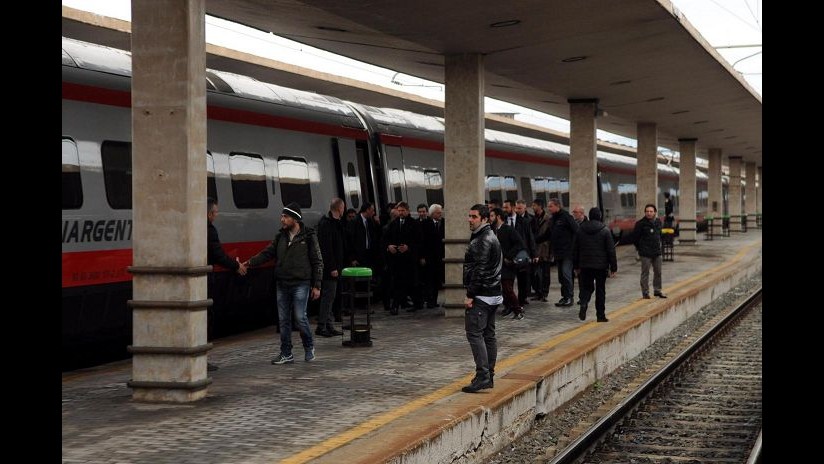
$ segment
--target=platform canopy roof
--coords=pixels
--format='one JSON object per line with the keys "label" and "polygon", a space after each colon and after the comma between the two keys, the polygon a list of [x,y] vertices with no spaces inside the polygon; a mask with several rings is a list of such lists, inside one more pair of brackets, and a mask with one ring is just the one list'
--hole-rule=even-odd
{"label": "platform canopy roof", "polygon": [[207,13],[329,51],[414,76],[442,83],[444,79],[444,55],[462,53],[484,53],[486,96],[569,119],[569,99],[597,98],[607,116],[598,118],[598,128],[635,139],[637,122],[654,122],[658,125],[659,145],[678,151],[678,138],[696,138],[698,151],[705,156],[708,148],[721,148],[726,156],[742,156],[745,161],[762,162],[762,98],[746,83],[667,0],[521,0],[517,1],[461,0],[374,1],[364,0],[206,0]]}
{"label": "platform canopy roof", "polygon": [[723,148],[725,155],[735,155],[760,164],[762,153],[762,99],[697,32],[668,0],[525,0],[502,2],[498,0],[382,0],[207,0],[207,13],[372,64],[442,83],[444,79],[444,54],[484,53],[487,96],[569,119],[568,99],[597,98],[608,116],[598,119],[598,128],[635,139],[638,120],[658,123],[660,145],[678,150],[678,138],[697,138],[698,150],[704,153],[711,147]]}

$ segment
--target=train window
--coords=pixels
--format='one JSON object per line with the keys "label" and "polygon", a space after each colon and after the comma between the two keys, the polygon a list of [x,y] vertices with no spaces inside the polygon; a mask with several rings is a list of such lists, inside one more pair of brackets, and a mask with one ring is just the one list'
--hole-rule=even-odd
{"label": "train window", "polygon": [[231,152],[229,156],[230,177],[232,185],[233,197],[234,202],[237,208],[266,208],[268,205],[268,198],[265,178],[264,163],[261,155]]}
{"label": "train window", "polygon": [[72,139],[63,137],[62,142],[62,209],[78,209],[82,206],[83,200],[83,195],[80,170],[78,150],[75,143]]}
{"label": "train window", "polygon": [[218,201],[216,186],[215,172],[214,165],[214,160],[212,155],[207,150],[207,196],[217,201]]}
{"label": "train window", "polygon": [[402,178],[402,174],[399,169],[393,168],[390,172],[390,182],[394,197],[394,202],[399,202],[403,201],[403,193]]}
{"label": "train window", "polygon": [[112,209],[132,209],[132,176],[131,153],[131,143],[127,142],[111,141],[104,141],[101,147],[101,156],[107,200]]}
{"label": "train window", "polygon": [[360,204],[359,191],[359,182],[355,167],[353,163],[349,162],[347,165],[347,172],[348,194],[351,206],[352,207],[358,209]]}
{"label": "train window", "polygon": [[502,186],[501,177],[496,175],[488,175],[486,178],[486,191],[487,191],[489,200],[495,202],[501,206],[503,199],[501,188]]}
{"label": "train window", "polygon": [[521,177],[520,182],[521,180],[521,190],[524,198],[528,203],[534,200],[531,185],[531,179],[527,177]]}
{"label": "train window", "polygon": [[514,176],[505,176],[503,182],[503,187],[505,192],[506,200],[513,201],[513,202],[517,200],[518,196],[516,180]]}
{"label": "train window", "polygon": [[534,193],[535,199],[541,199],[545,205],[548,199],[546,192],[546,179],[542,178],[533,178],[532,181],[532,189]]}
{"label": "train window", "polygon": [[561,201],[561,206],[564,207],[570,208],[569,185],[569,181],[565,179],[557,181],[557,186],[558,192],[557,194]]}
{"label": "train window", "polygon": [[309,208],[312,204],[312,199],[310,187],[310,181],[308,164],[305,158],[297,157],[278,157],[278,171],[283,204],[287,205],[292,202],[296,202],[302,208]]}
{"label": "train window", "polygon": [[443,195],[443,180],[441,174],[438,170],[424,170],[427,203],[431,205],[435,203],[442,205],[444,204]]}

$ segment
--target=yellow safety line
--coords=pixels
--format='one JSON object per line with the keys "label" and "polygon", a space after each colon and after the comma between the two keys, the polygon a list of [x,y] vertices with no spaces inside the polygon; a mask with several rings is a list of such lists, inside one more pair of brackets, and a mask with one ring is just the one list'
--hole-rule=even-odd
{"label": "yellow safety line", "polygon": [[[284,464],[301,464],[323,455],[389,423],[416,410],[449,396],[455,393],[472,378],[473,374],[468,374],[449,384],[392,410],[379,415],[303,451],[279,461]],[[560,334],[552,338],[548,341],[497,363],[498,369],[506,368],[546,351],[573,337],[596,327],[596,322],[591,322]],[[761,240],[743,248],[730,260],[713,268],[709,269],[666,289],[672,291],[704,277],[708,274],[717,272],[738,262],[753,248],[762,244]],[[644,300],[638,300],[610,313],[615,316],[619,316],[646,303]]]}

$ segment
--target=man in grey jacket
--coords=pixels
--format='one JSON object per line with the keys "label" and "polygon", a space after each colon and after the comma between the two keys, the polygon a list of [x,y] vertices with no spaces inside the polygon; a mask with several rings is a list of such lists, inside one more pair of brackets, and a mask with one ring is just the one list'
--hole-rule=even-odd
{"label": "man in grey jacket", "polygon": [[465,308],[465,327],[466,335],[472,351],[476,369],[476,373],[470,384],[462,388],[463,392],[474,393],[482,389],[493,388],[494,372],[497,356],[497,347],[495,331],[495,317],[497,306],[503,302],[501,282],[502,256],[501,246],[494,232],[488,223],[489,213],[487,206],[477,203],[470,210],[468,216],[469,227],[472,232],[465,255],[463,269],[463,284],[466,289]]}
{"label": "man in grey jacket", "polygon": [[292,202],[283,209],[280,220],[282,227],[276,237],[267,247],[247,261],[249,265],[256,266],[275,259],[274,275],[276,280],[278,313],[281,344],[279,355],[272,360],[272,364],[288,364],[293,362],[291,335],[292,314],[297,321],[303,346],[305,351],[305,361],[312,361],[315,357],[313,339],[307,316],[308,297],[314,300],[319,299],[323,274],[323,262],[317,238],[313,229],[304,226],[299,204]]}

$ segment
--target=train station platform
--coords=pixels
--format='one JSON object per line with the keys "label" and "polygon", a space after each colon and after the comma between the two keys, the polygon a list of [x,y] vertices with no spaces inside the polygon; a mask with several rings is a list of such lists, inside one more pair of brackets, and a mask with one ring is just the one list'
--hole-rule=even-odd
{"label": "train station platform", "polygon": [[128,387],[132,367],[129,360],[62,375],[62,445],[63,463],[277,463],[476,462],[528,430],[537,414],[549,414],[598,379],[616,368],[741,280],[761,272],[761,230],[752,230],[725,238],[675,246],[674,260],[663,265],[664,299],[642,300],[639,284],[640,266],[632,247],[618,247],[619,269],[615,278],[607,280],[607,323],[595,323],[593,303],[585,323],[577,319],[578,306],[559,308],[552,304],[560,298],[555,268],[548,303],[530,302],[524,319],[497,318],[498,360],[494,389],[469,394],[459,391],[475,373],[462,318],[445,319],[437,308],[391,316],[375,304],[372,334],[373,347],[343,347],[340,338],[316,338],[316,360],[306,364],[297,333],[293,333],[295,364],[273,366],[269,361],[278,354],[279,340],[274,327],[216,341],[209,361],[218,365],[207,398],[192,404],[154,404],[133,402]]}

